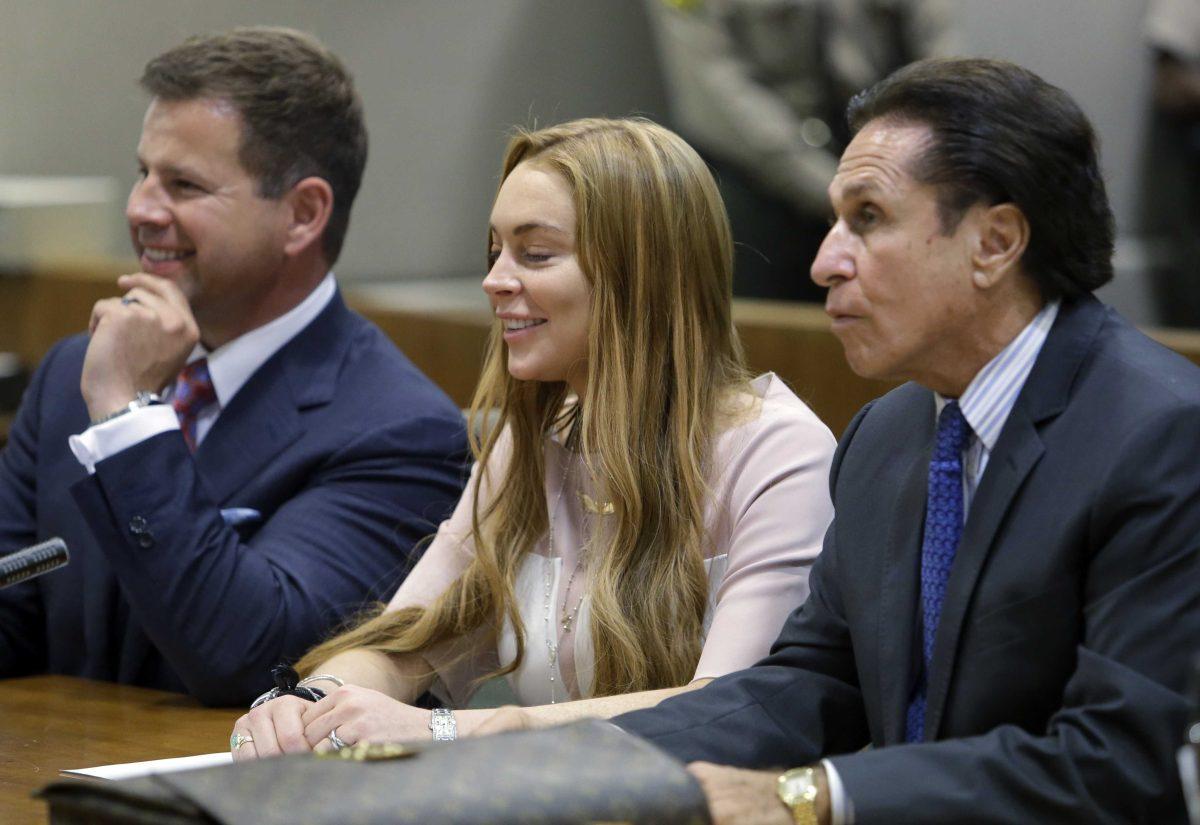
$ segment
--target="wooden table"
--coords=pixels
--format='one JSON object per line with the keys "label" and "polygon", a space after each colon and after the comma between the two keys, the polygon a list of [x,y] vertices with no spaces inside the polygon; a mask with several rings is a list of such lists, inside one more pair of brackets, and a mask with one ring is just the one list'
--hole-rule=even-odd
{"label": "wooden table", "polygon": [[204,708],[186,695],[60,676],[42,676],[0,681],[0,824],[15,825],[47,822],[45,803],[30,797],[31,792],[59,778],[59,770],[214,752],[227,748],[229,734],[240,710]]}

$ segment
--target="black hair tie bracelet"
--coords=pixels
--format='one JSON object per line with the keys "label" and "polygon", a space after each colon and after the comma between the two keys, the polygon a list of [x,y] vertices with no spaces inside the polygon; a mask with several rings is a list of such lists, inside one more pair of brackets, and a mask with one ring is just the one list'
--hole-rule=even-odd
{"label": "black hair tie bracelet", "polygon": [[301,680],[296,670],[282,663],[271,668],[271,674],[275,686],[255,699],[251,705],[251,709],[281,696],[294,696],[312,702],[318,701],[327,695],[325,690],[308,686],[310,683],[323,680],[332,682],[340,687],[345,683],[338,677],[326,674],[315,675]]}

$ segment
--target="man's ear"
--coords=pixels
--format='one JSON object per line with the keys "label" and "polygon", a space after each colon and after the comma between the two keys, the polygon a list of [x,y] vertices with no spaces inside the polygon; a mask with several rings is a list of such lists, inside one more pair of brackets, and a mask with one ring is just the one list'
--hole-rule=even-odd
{"label": "man's ear", "polygon": [[1028,220],[1017,206],[1011,203],[1003,203],[985,208],[977,217],[976,247],[972,253],[973,281],[979,288],[992,288],[1010,273],[1020,271],[1019,263],[1028,245],[1030,232]]}
{"label": "man's ear", "polygon": [[331,216],[334,200],[332,189],[328,182],[322,178],[313,176],[300,180],[284,195],[289,207],[286,243],[284,249],[285,253],[294,256],[320,240]]}

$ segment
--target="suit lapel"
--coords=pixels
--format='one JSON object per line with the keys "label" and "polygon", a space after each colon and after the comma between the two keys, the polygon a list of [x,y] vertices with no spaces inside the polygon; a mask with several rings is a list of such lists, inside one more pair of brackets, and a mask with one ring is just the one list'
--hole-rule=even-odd
{"label": "suit lapel", "polygon": [[926,738],[936,738],[950,682],[958,642],[971,599],[985,561],[994,545],[1000,523],[1025,479],[1043,454],[1044,448],[1033,424],[1023,412],[1014,408],[990,459],[968,515],[947,586],[927,685]]}
{"label": "suit lapel", "polygon": [[1068,404],[1072,383],[1103,322],[1106,309],[1090,295],[1072,302],[1065,302],[998,439],[973,500],[947,586],[928,680],[926,719],[926,738],[937,738],[954,671],[959,641],[982,570],[997,541],[1001,524],[1029,473],[1033,470],[1045,449],[1037,428],[1061,412]]}
{"label": "suit lapel", "polygon": [[[881,582],[878,639],[881,709],[883,717],[884,743],[889,744],[903,741],[906,709],[915,669],[916,605],[919,601],[919,563],[926,494],[929,450],[923,447],[911,452],[903,459],[907,464],[899,477],[901,486],[891,518],[891,527],[885,552]],[[930,394],[927,418],[930,423],[929,433],[923,438],[914,437],[913,443],[927,445],[932,439],[933,405]]]}
{"label": "suit lapel", "polygon": [[295,441],[303,431],[295,400],[282,365],[272,360],[262,366],[222,411],[211,429],[196,451],[195,460],[207,487],[218,503],[224,504],[286,447]]}
{"label": "suit lapel", "polygon": [[337,378],[349,344],[348,331],[352,316],[336,292],[329,305],[304,329],[288,342],[259,368],[222,411],[195,454],[199,471],[208,489],[218,503],[225,504],[278,455],[304,433],[301,410],[326,403],[335,395]]}

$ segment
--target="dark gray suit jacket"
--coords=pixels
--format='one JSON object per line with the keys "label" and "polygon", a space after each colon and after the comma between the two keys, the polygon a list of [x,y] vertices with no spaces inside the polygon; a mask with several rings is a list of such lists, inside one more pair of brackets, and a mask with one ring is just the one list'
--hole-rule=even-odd
{"label": "dark gray suit jacket", "polygon": [[617,723],[684,758],[751,767],[793,767],[843,753],[833,760],[861,824],[919,822],[1183,822],[1184,810],[1173,758],[1185,725],[1185,668],[1200,639],[1200,369],[1154,343],[1092,298],[1065,303],[989,459],[971,506],[948,588],[929,679],[926,743],[904,745],[905,712],[917,668],[920,547],[927,471],[935,424],[933,395],[921,386],[906,384],[859,412],[841,441],[830,476],[836,516],[811,575],[811,598],[787,620],[770,656],[754,666],[653,709],[619,717]]}

